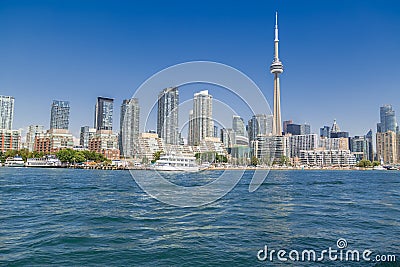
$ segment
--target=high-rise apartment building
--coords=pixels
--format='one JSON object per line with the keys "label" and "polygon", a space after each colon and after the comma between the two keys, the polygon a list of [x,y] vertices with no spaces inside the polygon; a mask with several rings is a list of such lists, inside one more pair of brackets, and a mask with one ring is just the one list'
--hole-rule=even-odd
{"label": "high-rise apartment building", "polygon": [[119,139],[120,152],[122,156],[129,157],[133,157],[137,148],[137,142],[139,135],[139,115],[140,109],[137,97],[131,99],[124,100],[121,106],[120,121],[120,132]]}
{"label": "high-rise apartment building", "polygon": [[68,130],[69,124],[70,106],[68,101],[53,100],[53,102],[51,108],[50,129],[61,129]]}
{"label": "high-rise apartment building", "polygon": [[94,128],[96,128],[96,130],[112,130],[113,118],[113,104],[114,100],[112,98],[98,97],[97,100],[95,108],[95,121]]}
{"label": "high-rise apartment building", "polygon": [[392,131],[387,131],[385,132],[378,132],[376,135],[376,144],[377,154],[378,160],[382,160],[386,164],[394,164],[398,162],[398,146],[396,133]]}
{"label": "high-rise apartment building", "polygon": [[272,133],[273,115],[259,114],[257,114],[252,116],[252,117],[248,122],[248,134],[249,140],[250,142],[254,140],[259,136],[264,136],[271,135]]}
{"label": "high-rise apartment building", "polygon": [[167,144],[173,144],[175,145],[179,143],[178,119],[179,107],[179,92],[177,87],[170,87],[163,90],[159,93],[158,100],[157,126],[157,132],[160,138]]}
{"label": "high-rise apartment building", "polygon": [[192,114],[189,114],[189,134],[193,135],[188,137],[190,141],[189,145],[199,145],[201,141],[207,137],[213,137],[214,133],[214,124],[212,116],[212,95],[208,94],[208,90],[204,90],[194,94],[193,105],[193,109]]}
{"label": "high-rise apartment building", "polygon": [[0,129],[2,129],[11,130],[12,128],[13,121],[14,107],[14,97],[10,96],[0,96]]}
{"label": "high-rise apartment building", "polygon": [[385,132],[390,131],[397,132],[398,128],[397,127],[397,122],[396,118],[395,113],[391,105],[385,105],[381,107],[380,108],[380,121],[377,125],[377,132]]}
{"label": "high-rise apartment building", "polygon": [[232,128],[236,135],[241,136],[247,136],[247,135],[245,127],[244,121],[240,116],[234,115],[232,121]]}

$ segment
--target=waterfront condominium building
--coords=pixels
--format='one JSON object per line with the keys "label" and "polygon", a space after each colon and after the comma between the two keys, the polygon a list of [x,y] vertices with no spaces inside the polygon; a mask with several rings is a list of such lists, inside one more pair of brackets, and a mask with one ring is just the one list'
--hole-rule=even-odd
{"label": "waterfront condominium building", "polygon": [[369,143],[366,137],[367,136],[355,136],[349,138],[349,144],[350,150],[355,157],[357,162],[363,159],[370,160],[369,155]]}
{"label": "waterfront condominium building", "polygon": [[97,130],[112,130],[113,118],[113,105],[114,99],[111,98],[99,97],[98,96],[95,108],[95,121],[94,128]]}
{"label": "waterfront condominium building", "polygon": [[318,138],[317,134],[309,134],[305,135],[296,135],[288,136],[288,138],[289,154],[290,158],[300,157],[300,151],[303,150],[313,150],[317,148],[318,146]]}
{"label": "waterfront condominium building", "polygon": [[115,134],[110,130],[97,130],[93,137],[89,139],[89,150],[92,151],[102,154],[105,157],[110,160],[118,160],[120,157],[120,153],[118,145],[118,136]]}
{"label": "waterfront condominium building", "polygon": [[0,129],[12,130],[10,129],[12,129],[13,120],[14,106],[14,97],[10,96],[0,96]]}
{"label": "waterfront condominium building", "polygon": [[36,135],[42,134],[45,133],[44,126],[42,125],[30,125],[28,128],[28,130],[26,136],[26,142],[27,148],[29,151],[30,152],[34,151],[34,146]]}
{"label": "waterfront condominium building", "polygon": [[194,94],[193,105],[193,110],[189,117],[189,138],[190,142],[189,145],[199,145],[201,141],[207,137],[213,137],[214,133],[214,124],[212,116],[212,95],[209,94],[207,89]]}
{"label": "waterfront condominium building", "polygon": [[21,145],[21,132],[18,130],[0,129],[0,151],[2,152],[6,152],[10,150],[19,150]]}
{"label": "waterfront condominium building", "polygon": [[157,133],[162,140],[167,144],[179,144],[178,119],[179,96],[178,87],[169,87],[161,91],[158,96],[158,101],[157,124]]}
{"label": "waterfront condominium building", "polygon": [[95,135],[96,131],[96,129],[89,126],[82,126],[80,129],[80,144],[84,149],[88,149],[89,145],[89,140]]}
{"label": "waterfront condominium building", "polygon": [[68,148],[72,149],[74,144],[72,134],[68,130],[64,129],[51,129],[44,133],[37,133],[35,138],[34,147],[34,151],[40,152],[46,154],[52,154],[57,152],[60,150]]}
{"label": "waterfront condominium building", "polygon": [[131,99],[124,100],[121,106],[120,119],[120,131],[119,140],[120,152],[122,156],[128,157],[132,157],[136,154],[137,146],[137,142],[139,135],[139,114],[140,110],[138,100],[136,97]]}
{"label": "waterfront condominium building", "polygon": [[53,101],[51,108],[50,129],[61,129],[68,130],[69,124],[70,106],[68,101],[64,101],[54,100]]}
{"label": "waterfront condominium building", "polygon": [[252,116],[252,117],[248,122],[248,134],[249,140],[250,142],[254,140],[259,136],[264,136],[271,135],[272,133],[273,115],[259,114],[257,114]]}
{"label": "waterfront condominium building", "polygon": [[397,132],[397,123],[395,113],[391,105],[383,105],[385,106],[380,107],[380,121],[377,125],[377,132],[386,132],[388,131]]}
{"label": "waterfront condominium building", "polygon": [[147,161],[153,160],[154,156],[154,153],[160,151],[165,151],[165,145],[162,139],[160,138],[159,137],[157,133],[141,133],[139,134],[138,143],[138,153],[137,157],[142,159],[142,161],[147,163]]}
{"label": "waterfront condominium building", "polygon": [[391,131],[387,131],[385,132],[378,132],[376,135],[376,144],[377,154],[378,160],[382,160],[386,164],[394,164],[398,162],[398,144],[397,142],[398,140],[395,132]]}

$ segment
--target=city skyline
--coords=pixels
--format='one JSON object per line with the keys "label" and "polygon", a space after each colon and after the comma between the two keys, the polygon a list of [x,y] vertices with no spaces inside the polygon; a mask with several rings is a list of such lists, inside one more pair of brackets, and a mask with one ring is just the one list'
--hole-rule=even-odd
{"label": "city skyline", "polygon": [[[397,48],[400,38],[395,34],[400,26],[399,5],[392,1],[387,5],[380,5],[371,1],[351,1],[344,10],[340,4],[304,2],[300,5],[294,1],[283,4],[273,3],[255,3],[253,7],[242,2],[216,12],[199,5],[199,9],[208,15],[209,21],[201,20],[200,12],[187,6],[173,5],[176,10],[160,4],[158,9],[150,9],[146,4],[121,6],[101,1],[96,7],[71,1],[64,6],[54,3],[48,6],[39,1],[34,4],[22,1],[1,4],[2,61],[0,65],[0,87],[2,95],[13,95],[16,101],[13,129],[26,128],[31,124],[49,125],[48,104],[54,99],[64,99],[71,102],[71,132],[78,137],[81,125],[90,125],[94,111],[92,107],[93,99],[99,95],[113,97],[118,104],[133,95],[135,89],[148,77],[165,67],[188,60],[205,59],[224,62],[245,72],[259,85],[271,105],[273,78],[266,75],[265,70],[272,56],[271,49],[272,14],[279,10],[283,57],[286,61],[282,97],[282,120],[292,119],[298,123],[307,122],[313,126],[313,132],[336,118],[344,129],[355,135],[360,135],[370,128],[376,131],[375,126],[380,117],[372,107],[378,107],[390,102],[395,108],[400,106],[397,100],[399,79],[396,74],[399,70],[400,54]],[[157,53],[157,43],[161,40],[149,33],[156,28],[164,29],[167,34],[176,31],[174,42],[164,45],[172,52],[167,55]],[[71,13],[82,12],[74,8],[77,4],[85,10],[85,16],[78,16],[78,21],[71,21]],[[377,74],[375,66],[384,57],[386,66],[385,72]],[[99,27],[112,42],[99,42],[103,35],[93,31]],[[195,38],[204,34],[219,42],[204,42]],[[135,20],[130,12],[136,8],[144,12]],[[167,10],[176,15],[174,19],[165,21]],[[351,67],[351,76],[347,75],[348,67],[343,69],[343,61]],[[35,103],[34,115],[30,110],[30,103]],[[107,22],[101,17],[105,14],[111,15]],[[180,41],[188,45],[173,48]],[[134,44],[138,37],[145,37],[140,43]],[[118,129],[118,120],[114,120],[113,128]],[[26,95],[27,91],[36,92],[31,96]],[[219,19],[225,18],[232,26]],[[68,42],[59,42],[64,36]],[[113,115],[119,118],[119,109]],[[187,22],[187,27],[182,27],[182,22]],[[180,11],[189,9],[189,14]],[[218,37],[223,32],[224,40]],[[153,17],[151,24],[147,17]],[[379,41],[380,49],[375,49]],[[121,28],[123,20],[127,23]]]}

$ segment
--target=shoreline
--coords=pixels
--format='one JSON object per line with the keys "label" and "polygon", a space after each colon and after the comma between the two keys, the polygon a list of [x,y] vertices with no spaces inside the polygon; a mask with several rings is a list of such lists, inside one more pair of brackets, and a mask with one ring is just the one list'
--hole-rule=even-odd
{"label": "shoreline", "polygon": [[[269,168],[267,167],[213,167],[204,169],[200,171],[253,171],[259,170],[266,171],[381,171],[383,170],[375,170],[372,168],[368,168],[356,167],[352,168],[346,167],[323,167],[319,168],[315,167],[307,167],[303,168],[291,167],[292,168],[274,167]],[[94,170],[98,170],[119,171],[123,170],[132,171],[155,171],[149,167],[133,168],[124,168],[112,166],[94,167],[90,168],[86,167],[63,166],[57,167],[41,167],[37,166],[33,167],[25,166],[2,166],[0,169],[4,168],[11,169],[27,168],[34,169],[71,169]],[[384,171],[399,171],[397,170],[391,170],[385,169]]]}

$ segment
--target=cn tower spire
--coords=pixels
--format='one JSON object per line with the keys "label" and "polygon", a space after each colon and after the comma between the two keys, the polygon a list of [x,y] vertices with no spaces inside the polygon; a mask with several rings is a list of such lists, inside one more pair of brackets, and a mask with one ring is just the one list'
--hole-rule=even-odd
{"label": "cn tower spire", "polygon": [[280,80],[279,76],[283,71],[283,66],[279,58],[279,48],[278,25],[278,13],[276,12],[275,30],[274,49],[274,58],[272,63],[270,67],[270,71],[274,76],[274,100],[273,123],[273,136],[281,136],[282,134],[281,118],[280,97]]}

